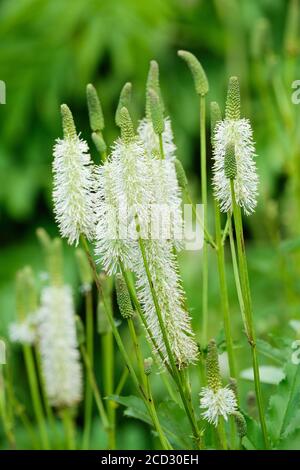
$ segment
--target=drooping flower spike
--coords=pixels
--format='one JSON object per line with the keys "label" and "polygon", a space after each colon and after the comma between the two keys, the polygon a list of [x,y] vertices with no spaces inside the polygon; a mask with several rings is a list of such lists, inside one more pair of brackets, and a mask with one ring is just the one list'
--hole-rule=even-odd
{"label": "drooping flower spike", "polygon": [[61,236],[67,239],[68,243],[77,245],[81,234],[85,235],[87,239],[92,240],[94,237],[95,221],[94,206],[93,183],[93,169],[87,143],[77,135],[72,115],[67,105],[62,105],[61,109],[64,135],[63,139],[57,139],[54,149],[53,174],[54,180],[53,195],[55,219],[58,224]]}
{"label": "drooping flower spike", "polygon": [[208,346],[208,351],[206,363],[207,371],[207,382],[208,386],[201,389],[200,396],[200,407],[204,410],[202,413],[203,418],[215,426],[217,426],[220,416],[227,420],[228,416],[236,412],[237,408],[237,402],[236,397],[232,389],[228,387],[223,387],[222,385],[219,368],[217,347],[215,341],[211,340]]}
{"label": "drooping flower spike", "polygon": [[213,184],[215,196],[219,202],[220,208],[223,212],[227,212],[232,209],[231,181],[233,181],[236,201],[239,206],[243,208],[244,212],[248,215],[254,211],[257,203],[258,185],[258,179],[255,161],[255,149],[254,145],[251,125],[248,119],[240,118],[240,98],[238,81],[236,77],[230,77],[226,107],[226,112],[225,119],[217,123],[215,127],[213,142],[213,157],[214,161],[213,172]]}

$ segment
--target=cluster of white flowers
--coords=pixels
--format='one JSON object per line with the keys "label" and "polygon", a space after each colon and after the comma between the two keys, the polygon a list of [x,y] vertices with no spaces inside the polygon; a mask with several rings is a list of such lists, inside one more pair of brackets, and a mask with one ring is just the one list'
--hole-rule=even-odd
{"label": "cluster of white flowers", "polygon": [[82,373],[76,334],[74,307],[73,302],[71,288],[66,285],[62,286],[51,286],[43,288],[41,299],[41,306],[38,315],[38,346],[40,351],[41,357],[42,368],[47,396],[51,405],[57,407],[63,407],[76,405],[81,400],[82,394]]}
{"label": "cluster of white flowers", "polygon": [[227,212],[232,209],[232,202],[230,181],[225,174],[225,156],[227,145],[233,145],[235,150],[236,170],[236,175],[234,179],[234,185],[236,201],[244,210],[246,214],[252,213],[256,207],[257,199],[258,178],[254,159],[255,155],[255,150],[253,141],[252,130],[249,120],[245,119],[240,119],[236,120],[230,119],[225,119],[216,125],[214,136],[214,143],[213,156],[214,160],[213,173],[213,183],[215,195],[219,202],[222,211]]}
{"label": "cluster of white flowers", "polygon": [[11,323],[9,327],[9,336],[11,341],[17,343],[23,344],[27,344],[32,345],[36,340],[36,313],[28,314],[23,321],[19,321]]}
{"label": "cluster of white flowers", "polygon": [[213,425],[217,426],[220,415],[227,421],[228,416],[235,412],[237,409],[237,403],[236,398],[234,392],[230,388],[226,387],[221,387],[217,390],[212,390],[214,389],[207,387],[203,387],[200,393],[200,407],[206,410],[202,414],[203,418]]}

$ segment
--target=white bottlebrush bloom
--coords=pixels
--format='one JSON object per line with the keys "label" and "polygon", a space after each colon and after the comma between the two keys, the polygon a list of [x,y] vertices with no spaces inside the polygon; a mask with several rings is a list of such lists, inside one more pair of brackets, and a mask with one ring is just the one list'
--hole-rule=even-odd
{"label": "white bottlebrush bloom", "polygon": [[38,331],[38,343],[41,356],[41,362],[47,396],[51,405],[57,407],[61,407],[72,406],[78,403],[82,397],[82,372],[76,334],[75,317],[71,288],[66,285],[60,287],[56,286],[46,287],[42,290],[41,305],[39,312]]}
{"label": "white bottlebrush bloom", "polygon": [[[140,138],[143,143],[148,156],[154,155],[159,156],[160,154],[159,137],[154,131],[152,122],[149,118],[145,118],[140,121],[137,131]],[[176,146],[174,140],[170,119],[167,116],[164,120],[164,130],[162,136],[164,155],[165,159],[174,159],[176,152]]]}
{"label": "white bottlebrush bloom", "polygon": [[54,181],[53,196],[55,217],[62,237],[67,238],[69,244],[78,244],[80,234],[84,234],[91,241],[94,237],[94,225],[95,221],[94,208],[93,179],[93,172],[91,160],[87,143],[76,135],[71,135],[57,140],[54,149],[53,173],[54,177]]}
{"label": "white bottlebrush bloom", "polygon": [[9,328],[9,336],[11,341],[22,344],[33,344],[36,339],[36,314],[30,314],[22,321],[18,321],[11,324]]}
{"label": "white bottlebrush bloom", "polygon": [[205,410],[202,414],[203,418],[215,426],[217,426],[219,417],[222,416],[226,420],[237,408],[237,403],[236,398],[234,392],[230,388],[226,387],[221,387],[216,390],[214,390],[208,387],[203,387],[200,393],[200,408],[203,408]]}
{"label": "white bottlebrush bloom", "polygon": [[253,212],[256,206],[258,190],[258,179],[255,161],[254,162],[255,152],[251,125],[248,119],[226,119],[217,123],[214,134],[214,142],[213,157],[214,161],[213,172],[213,184],[215,196],[218,200],[220,204],[220,208],[223,212],[227,212],[232,209],[232,203],[230,183],[230,179],[226,178],[224,165],[225,161],[225,153],[228,145],[234,145],[236,162],[236,176],[234,180],[234,187],[237,204],[242,207],[244,211],[247,215]]}
{"label": "white bottlebrush bloom", "polygon": [[136,221],[135,216],[137,216],[142,233],[148,232],[149,210],[152,200],[152,182],[149,176],[149,169],[146,156],[141,142],[136,139],[126,144],[119,138],[113,148],[111,158],[100,167],[96,178],[97,182],[96,212],[97,216],[96,237],[97,242],[95,251],[106,272],[110,274],[117,272],[119,259],[128,269],[132,269],[132,263],[136,256],[137,245],[136,240]]}
{"label": "white bottlebrush bloom", "polygon": [[[178,367],[181,368],[193,363],[197,360],[197,347],[192,330],[190,317],[185,307],[185,299],[177,264],[176,258],[173,252],[172,243],[152,240],[144,242],[147,260],[149,267],[153,288],[156,294],[171,348],[175,358]],[[159,350],[163,353],[166,362],[168,362],[168,357],[151,291],[141,255],[137,260],[135,267],[135,272],[137,280],[136,284],[138,297],[144,311],[149,328],[157,342]]]}

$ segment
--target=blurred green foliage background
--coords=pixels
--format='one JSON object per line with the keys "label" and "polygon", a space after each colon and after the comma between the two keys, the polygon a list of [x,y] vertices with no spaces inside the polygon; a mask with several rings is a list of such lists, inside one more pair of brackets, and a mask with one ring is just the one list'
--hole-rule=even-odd
{"label": "blurred green foliage background", "polygon": [[[114,117],[120,90],[126,81],[133,82],[133,112],[136,120],[143,116],[145,84],[150,59],[159,61],[163,95],[172,120],[179,157],[187,170],[195,196],[199,198],[199,108],[191,77],[185,65],[177,56],[177,49],[188,49],[199,58],[208,75],[210,86],[209,100],[217,100],[223,108],[227,82],[230,75],[240,76],[243,114],[251,118],[257,147],[257,163],[260,176],[260,196],[257,213],[246,221],[250,269],[258,334],[278,342],[276,336],[284,331],[292,337],[289,320],[299,318],[300,304],[299,266],[300,184],[300,143],[299,120],[300,106],[291,103],[292,81],[300,79],[299,60],[300,47],[299,36],[300,20],[298,0],[98,0],[0,0],[0,79],[6,82],[6,105],[0,105],[0,260],[0,335],[7,336],[7,324],[14,318],[14,278],[16,269],[30,263],[38,272],[43,271],[43,259],[34,233],[37,226],[43,226],[52,234],[57,234],[51,208],[51,172],[52,148],[55,138],[61,135],[59,105],[65,101],[72,109],[78,128],[91,145],[91,151],[97,159],[90,139],[85,98],[85,85],[92,81],[99,93],[105,114],[107,142],[112,143],[117,134]],[[181,260],[184,280],[195,325],[199,324],[200,305],[199,280],[201,269],[201,254],[184,253]],[[212,254],[210,282],[210,335],[222,335],[217,278]],[[120,433],[120,447],[149,446],[146,430],[129,421],[125,423],[129,432]],[[228,272],[232,289],[232,311],[238,347],[246,349],[231,276]],[[66,248],[66,277],[76,285],[77,275],[71,250]],[[249,364],[248,351],[241,360],[241,367]]]}

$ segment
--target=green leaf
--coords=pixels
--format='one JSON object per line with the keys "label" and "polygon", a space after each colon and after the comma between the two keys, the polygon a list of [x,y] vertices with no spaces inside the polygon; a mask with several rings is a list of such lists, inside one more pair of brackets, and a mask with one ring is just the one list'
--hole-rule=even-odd
{"label": "green leaf", "polygon": [[280,383],[277,389],[277,393],[270,397],[268,412],[267,426],[274,445],[276,446],[280,439],[284,438],[291,434],[298,429],[300,429],[300,365],[294,365],[290,363],[284,367],[285,377]]}
{"label": "green leaf", "polygon": [[243,411],[243,415],[246,421],[247,425],[247,435],[242,439],[242,443],[245,449],[250,450],[255,450],[264,449],[264,442],[263,437],[260,426],[259,425],[253,418],[249,416]]}
{"label": "green leaf", "polygon": [[[158,405],[156,409],[161,426],[171,443],[178,448],[185,448],[192,449],[193,445],[190,427],[184,411],[176,403],[169,400],[165,400]],[[140,420],[152,426],[152,422],[145,405],[142,399],[135,396],[124,397],[113,395],[108,398],[126,407],[125,416]]]}

